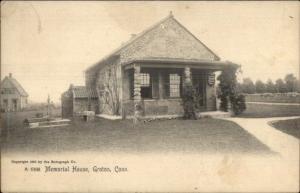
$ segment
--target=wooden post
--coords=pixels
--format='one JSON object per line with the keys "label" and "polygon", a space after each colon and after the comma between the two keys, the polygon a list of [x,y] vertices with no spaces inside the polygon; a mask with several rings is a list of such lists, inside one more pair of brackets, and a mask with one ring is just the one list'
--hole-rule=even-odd
{"label": "wooden post", "polygon": [[47,115],[49,119],[50,117],[50,97],[48,93],[47,104]]}
{"label": "wooden post", "polygon": [[164,97],[164,90],[163,85],[164,87],[163,82],[163,73],[160,71],[158,71],[158,95],[159,99],[163,99]]}

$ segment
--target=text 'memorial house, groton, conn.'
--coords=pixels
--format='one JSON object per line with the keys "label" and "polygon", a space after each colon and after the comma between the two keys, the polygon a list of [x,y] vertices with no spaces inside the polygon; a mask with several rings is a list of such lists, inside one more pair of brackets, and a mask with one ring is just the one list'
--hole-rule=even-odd
{"label": "text 'memorial house, groton, conn.'", "polygon": [[142,116],[180,115],[184,112],[181,103],[181,98],[184,82],[191,82],[196,89],[201,98],[199,102],[201,111],[217,111],[216,98],[215,72],[223,69],[231,62],[224,62],[210,49],[174,18],[171,12],[168,16],[156,24],[140,33],[132,36],[130,40],[97,63],[85,70],[85,86],[75,86],[71,85],[69,89],[62,94],[62,111],[63,117],[68,117],[80,114],[84,111],[91,110],[101,115],[118,115],[127,118],[134,115],[136,101],[141,103]]}

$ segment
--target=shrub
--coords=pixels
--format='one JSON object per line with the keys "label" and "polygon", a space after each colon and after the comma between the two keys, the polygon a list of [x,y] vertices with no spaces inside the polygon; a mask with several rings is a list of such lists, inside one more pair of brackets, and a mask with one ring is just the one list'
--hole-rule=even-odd
{"label": "shrub", "polygon": [[196,92],[194,88],[191,83],[185,83],[183,90],[182,102],[184,113],[184,119],[197,119],[196,113],[198,106],[198,100]]}
{"label": "shrub", "polygon": [[244,111],[246,110],[245,96],[241,94],[237,94],[239,95],[231,96],[233,97],[229,100],[231,100],[232,110],[233,111],[235,115],[239,115],[240,114]]}

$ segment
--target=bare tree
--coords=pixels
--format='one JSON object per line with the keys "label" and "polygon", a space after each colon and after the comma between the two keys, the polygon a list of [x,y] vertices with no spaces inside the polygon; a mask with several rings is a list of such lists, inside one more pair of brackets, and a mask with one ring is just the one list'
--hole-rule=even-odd
{"label": "bare tree", "polygon": [[120,115],[120,104],[121,106],[120,97],[119,82],[117,74],[117,65],[113,64],[107,70],[106,74],[103,76],[100,75],[101,80],[99,85],[97,88],[98,93],[100,101],[102,98],[103,108],[106,108],[103,106],[107,105],[111,111],[113,115]]}

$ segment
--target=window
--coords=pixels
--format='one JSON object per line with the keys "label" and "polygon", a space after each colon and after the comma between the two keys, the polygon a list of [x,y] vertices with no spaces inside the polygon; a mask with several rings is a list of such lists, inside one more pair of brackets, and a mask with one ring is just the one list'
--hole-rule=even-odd
{"label": "window", "polygon": [[140,74],[141,80],[141,97],[144,98],[152,98],[152,88],[150,82],[150,74],[148,73],[142,73]]}
{"label": "window", "polygon": [[1,94],[14,94],[15,93],[13,88],[5,88],[1,89]]}
{"label": "window", "polygon": [[142,73],[140,74],[141,78],[141,87],[149,87],[150,85],[150,75],[147,73]]}
{"label": "window", "polygon": [[168,98],[177,98],[181,97],[181,76],[177,73],[165,73],[163,77],[164,85],[164,92],[163,96]]}
{"label": "window", "polygon": [[169,97],[173,98],[174,97],[180,97],[180,76],[177,74],[169,74]]}
{"label": "window", "polygon": [[1,111],[7,111],[8,109],[8,100],[7,99],[3,99],[1,106]]}

